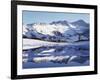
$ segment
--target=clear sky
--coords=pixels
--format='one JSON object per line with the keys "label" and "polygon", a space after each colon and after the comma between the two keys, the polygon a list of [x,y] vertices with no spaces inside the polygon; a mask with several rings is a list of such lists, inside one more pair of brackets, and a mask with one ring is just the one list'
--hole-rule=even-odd
{"label": "clear sky", "polygon": [[69,13],[65,12],[67,13],[63,12],[56,12],[58,13],[54,12],[46,12],[40,11],[42,12],[36,11],[23,11],[23,22],[24,24],[37,23],[43,22],[44,23],[51,23],[53,21],[66,20],[70,22],[73,22],[81,19],[88,23],[89,23],[89,20],[90,18],[89,14],[85,13]]}

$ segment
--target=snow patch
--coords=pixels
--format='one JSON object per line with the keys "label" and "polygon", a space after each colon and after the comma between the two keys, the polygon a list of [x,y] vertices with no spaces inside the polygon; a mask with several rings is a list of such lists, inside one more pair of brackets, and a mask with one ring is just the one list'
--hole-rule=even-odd
{"label": "snow patch", "polygon": [[51,50],[47,50],[40,52],[43,53],[50,52],[54,52],[56,50],[54,49],[49,49]]}

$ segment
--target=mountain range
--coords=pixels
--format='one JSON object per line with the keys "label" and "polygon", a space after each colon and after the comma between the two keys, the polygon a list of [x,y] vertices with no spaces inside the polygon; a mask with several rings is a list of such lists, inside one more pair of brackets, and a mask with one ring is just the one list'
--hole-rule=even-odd
{"label": "mountain range", "polygon": [[82,41],[89,40],[89,23],[87,23],[83,20],[78,20],[73,22],[69,22],[66,20],[62,20],[64,21],[54,21],[50,23],[35,23],[23,25],[23,38],[33,39],[37,39],[46,41],[59,42],[71,42]]}

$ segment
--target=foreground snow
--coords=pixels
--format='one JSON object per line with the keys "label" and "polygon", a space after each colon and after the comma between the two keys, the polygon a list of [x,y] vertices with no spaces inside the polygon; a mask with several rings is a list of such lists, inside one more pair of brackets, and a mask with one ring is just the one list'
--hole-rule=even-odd
{"label": "foreground snow", "polygon": [[56,51],[54,50],[56,49],[50,49],[48,50],[43,51],[40,53],[52,52]]}
{"label": "foreground snow", "polygon": [[89,41],[77,42],[72,43],[62,42],[52,42],[44,41],[33,39],[23,39],[23,50],[29,49],[36,48],[44,46],[59,46],[72,45],[80,45],[89,44]]}
{"label": "foreground snow", "polygon": [[[88,56],[79,56],[75,55],[71,56],[65,55],[67,56],[55,56],[41,57],[36,57],[31,59],[31,62],[35,63],[39,63],[46,62],[44,63],[48,62],[59,63],[63,63],[67,64],[72,62],[76,62],[82,64],[83,64],[88,60]],[[27,57],[26,60],[24,57],[23,62],[25,63],[30,61],[30,59],[29,61]]]}

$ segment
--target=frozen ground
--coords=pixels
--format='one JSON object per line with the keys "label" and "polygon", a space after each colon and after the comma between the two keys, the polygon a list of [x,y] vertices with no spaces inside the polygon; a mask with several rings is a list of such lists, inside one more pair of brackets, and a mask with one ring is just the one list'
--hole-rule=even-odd
{"label": "frozen ground", "polygon": [[59,42],[61,43],[55,42],[50,42],[38,40],[32,39],[23,39],[23,68],[37,68],[52,67],[58,67],[73,66],[85,66],[89,65],[89,41],[75,42],[71,43]]}
{"label": "frozen ground", "polygon": [[51,42],[39,40],[33,39],[23,39],[23,50],[28,49],[37,48],[43,46],[59,46],[72,45],[78,45],[89,44],[89,41],[77,42],[70,43],[64,42]]}

